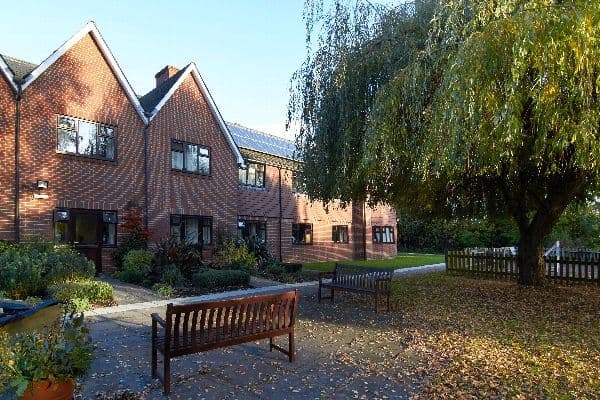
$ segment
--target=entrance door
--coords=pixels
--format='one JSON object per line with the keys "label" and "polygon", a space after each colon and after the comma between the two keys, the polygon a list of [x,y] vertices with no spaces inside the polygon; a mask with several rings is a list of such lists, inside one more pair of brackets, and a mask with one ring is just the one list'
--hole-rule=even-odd
{"label": "entrance door", "polygon": [[101,257],[103,238],[103,234],[102,211],[90,210],[71,210],[71,216],[69,224],[70,237],[75,248],[82,254],[95,263],[97,273],[102,271],[102,261]]}

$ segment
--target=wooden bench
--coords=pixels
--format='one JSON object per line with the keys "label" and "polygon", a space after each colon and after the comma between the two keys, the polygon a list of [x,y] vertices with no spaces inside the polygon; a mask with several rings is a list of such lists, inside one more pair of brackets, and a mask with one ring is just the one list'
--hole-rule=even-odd
{"label": "wooden bench", "polygon": [[[387,296],[387,310],[390,311],[390,304],[391,284],[394,272],[392,269],[379,269],[347,265],[339,264],[335,264],[335,268],[331,274],[321,274],[319,278],[319,287],[318,296],[319,302],[323,299],[334,299],[334,291],[339,290],[363,293],[374,296],[375,300],[375,312],[379,313],[379,301],[382,296]],[[322,296],[322,288],[330,288],[330,296],[326,297]],[[323,279],[329,275],[332,281],[326,283]]]}
{"label": "wooden bench", "polygon": [[[291,363],[295,360],[294,329],[298,298],[298,290],[284,293],[180,305],[168,304],[165,320],[155,313],[151,314],[152,320],[152,378],[161,378],[165,395],[170,394],[170,362],[172,358],[269,338],[270,351],[276,349],[287,355]],[[274,344],[273,338],[287,334],[289,342],[287,350]],[[163,370],[161,377],[158,372],[158,352],[163,354]],[[164,328],[159,330],[158,325]]]}

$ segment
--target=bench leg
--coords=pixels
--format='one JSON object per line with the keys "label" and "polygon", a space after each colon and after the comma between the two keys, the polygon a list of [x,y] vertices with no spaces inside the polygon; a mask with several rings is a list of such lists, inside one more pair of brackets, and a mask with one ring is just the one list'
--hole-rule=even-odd
{"label": "bench leg", "polygon": [[322,296],[322,288],[321,283],[319,283],[318,292],[318,302],[321,302]]}
{"label": "bench leg", "polygon": [[379,310],[379,293],[377,290],[375,293],[375,313],[378,314]]}
{"label": "bench leg", "polygon": [[387,310],[388,312],[391,311],[390,304],[390,292],[388,292],[387,295]]}
{"label": "bench leg", "polygon": [[163,385],[164,393],[165,395],[169,395],[171,391],[170,382],[170,357],[166,355],[165,354],[163,361]]}
{"label": "bench leg", "polygon": [[293,331],[289,333],[289,350],[288,348],[289,355],[288,353],[290,363],[295,361],[296,356],[295,351],[295,335],[294,331]]}
{"label": "bench leg", "polygon": [[331,297],[331,302],[335,301],[334,300],[334,290],[335,289],[331,288],[331,294],[330,299]]}
{"label": "bench leg", "polygon": [[157,378],[157,328],[156,323],[157,322],[153,321],[152,334],[152,345],[151,366],[152,364],[151,374],[152,378]]}
{"label": "bench leg", "polygon": [[275,338],[271,337],[269,339],[269,351],[272,352],[274,348],[274,339]]}

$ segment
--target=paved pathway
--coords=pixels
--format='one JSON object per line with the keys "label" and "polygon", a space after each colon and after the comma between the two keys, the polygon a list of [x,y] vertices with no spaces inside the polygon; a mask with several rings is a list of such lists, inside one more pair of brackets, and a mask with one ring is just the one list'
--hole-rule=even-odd
{"label": "paved pathway", "polygon": [[[187,399],[408,399],[412,388],[402,378],[407,368],[403,352],[406,332],[402,327],[402,314],[397,311],[375,315],[372,303],[363,297],[348,293],[340,293],[335,302],[318,303],[316,296],[316,282],[284,285],[262,283],[261,287],[180,299],[160,299],[98,309],[88,313],[97,350],[91,374],[78,388],[78,399],[94,399],[99,392],[113,392],[126,389],[135,392],[138,399],[164,399],[160,382],[150,378],[150,312],[163,313],[167,302],[184,303],[194,301],[224,298],[298,288],[301,294],[297,327],[297,361],[291,365],[283,354],[269,351],[266,340],[184,357],[174,361],[172,367],[172,399]],[[410,275],[444,269],[444,264],[398,270],[397,275]],[[279,345],[284,345],[285,339],[278,338]]]}
{"label": "paved pathway", "polygon": [[[201,301],[207,301],[251,295],[255,295],[288,290],[319,285],[318,281],[314,281],[290,284],[282,284],[264,279],[252,277],[251,285],[253,288],[190,297],[167,299],[158,295],[152,291],[138,286],[125,284],[109,278],[107,279],[114,287],[116,300],[121,305],[95,309],[86,313],[87,316],[98,316],[165,306],[170,303],[179,304],[191,303]],[[395,276],[407,276],[441,271],[445,269],[445,263],[435,264],[415,267],[405,268],[395,270]],[[138,293],[123,294],[122,292],[128,292],[130,287],[140,293],[145,301],[137,302],[128,302],[122,305],[122,299],[132,300]]]}

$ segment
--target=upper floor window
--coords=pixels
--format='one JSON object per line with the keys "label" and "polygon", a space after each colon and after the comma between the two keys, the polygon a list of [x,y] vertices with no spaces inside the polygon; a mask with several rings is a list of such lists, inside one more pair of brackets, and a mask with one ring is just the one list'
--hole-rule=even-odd
{"label": "upper floor window", "polygon": [[336,243],[349,243],[348,226],[344,225],[343,225],[334,225],[332,228],[332,241]]}
{"label": "upper floor window", "polygon": [[81,155],[96,158],[111,160],[115,160],[115,139],[116,127],[66,116],[58,116],[57,121],[57,151],[60,152]]}
{"label": "upper floor window", "polygon": [[212,230],[212,218],[203,216],[175,215],[171,215],[170,222],[170,229],[172,237],[177,241],[195,245],[196,244],[202,244],[207,245],[211,244]]}
{"label": "upper floor window", "polygon": [[299,224],[294,223],[292,226],[292,230],[293,244],[299,244],[303,245],[312,244],[313,239],[312,234],[312,224],[297,223]]}
{"label": "upper floor window", "polygon": [[265,187],[265,164],[250,163],[246,163],[246,169],[240,168],[239,171],[239,184],[244,185],[258,187]]}
{"label": "upper floor window", "polygon": [[394,243],[394,231],[393,227],[389,226],[373,226],[373,243]]}
{"label": "upper floor window", "polygon": [[210,175],[210,153],[208,148],[194,144],[173,140],[172,139],[171,148],[171,165],[172,169],[191,173],[206,175]]}

